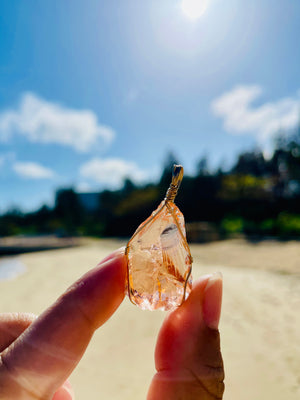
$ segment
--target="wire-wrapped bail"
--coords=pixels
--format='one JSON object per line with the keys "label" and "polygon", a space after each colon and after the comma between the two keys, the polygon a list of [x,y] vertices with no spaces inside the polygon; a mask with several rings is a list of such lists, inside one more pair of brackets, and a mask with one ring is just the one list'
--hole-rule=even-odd
{"label": "wire-wrapped bail", "polygon": [[182,165],[178,165],[174,164],[173,168],[172,179],[171,183],[167,191],[165,199],[166,202],[174,202],[174,200],[176,196],[182,180],[183,178],[184,170]]}

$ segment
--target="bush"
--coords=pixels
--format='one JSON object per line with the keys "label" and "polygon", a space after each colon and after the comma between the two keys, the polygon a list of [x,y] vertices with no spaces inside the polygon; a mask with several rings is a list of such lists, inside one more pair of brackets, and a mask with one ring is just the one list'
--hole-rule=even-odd
{"label": "bush", "polygon": [[283,212],[278,215],[276,222],[277,228],[279,235],[284,236],[295,236],[300,235],[300,215],[292,214],[285,212]]}
{"label": "bush", "polygon": [[244,226],[244,222],[242,218],[234,217],[226,217],[221,221],[221,225],[220,226],[222,231],[226,234],[230,234],[239,233],[243,232]]}

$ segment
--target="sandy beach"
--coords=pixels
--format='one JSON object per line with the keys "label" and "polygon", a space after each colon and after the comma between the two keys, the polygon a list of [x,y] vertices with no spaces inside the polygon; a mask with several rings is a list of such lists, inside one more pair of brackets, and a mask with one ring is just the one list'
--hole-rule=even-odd
{"label": "sandy beach", "polygon": [[[222,348],[226,375],[224,400],[299,400],[300,393],[300,242],[289,242],[283,243],[268,241],[255,244],[240,240],[232,240],[191,246],[191,251],[194,258],[193,275],[195,279],[201,275],[215,271],[222,271],[224,278],[224,290],[223,311],[220,326]],[[132,305],[127,297],[112,319],[96,333],[84,357],[70,378],[78,399],[99,400],[97,399],[132,400],[145,399],[149,383],[154,372],[153,352],[158,331],[165,314],[161,312],[145,312]],[[93,240],[80,247],[32,253],[15,257],[25,268],[18,277],[0,281],[0,312],[17,311],[29,311],[38,314],[51,304],[71,283],[95,265],[111,251],[125,244],[119,241],[109,240]]]}

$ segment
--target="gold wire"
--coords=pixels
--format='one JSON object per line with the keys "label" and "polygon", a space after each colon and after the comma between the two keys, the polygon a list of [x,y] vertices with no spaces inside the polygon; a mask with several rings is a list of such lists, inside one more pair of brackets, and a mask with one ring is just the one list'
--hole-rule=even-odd
{"label": "gold wire", "polygon": [[176,196],[182,180],[184,171],[182,166],[180,165],[176,165],[176,163],[173,167],[172,180],[166,194],[165,200],[170,202],[174,202]]}

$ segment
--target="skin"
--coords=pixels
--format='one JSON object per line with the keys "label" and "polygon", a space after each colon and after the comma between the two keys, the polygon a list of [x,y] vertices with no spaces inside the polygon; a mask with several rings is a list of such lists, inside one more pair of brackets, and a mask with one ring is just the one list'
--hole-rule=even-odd
{"label": "skin", "polygon": [[[37,318],[31,314],[0,314],[0,399],[5,400],[70,400],[76,398],[67,379],[80,360],[94,332],[109,319],[124,299],[127,268],[123,249],[112,254],[105,259],[94,269],[90,271],[77,281],[51,306]],[[193,285],[193,289],[187,301],[179,308],[168,314],[159,333],[155,353],[156,374],[153,378],[148,393],[147,400],[190,400],[199,399],[203,400],[222,399],[224,388],[223,380],[224,376],[219,337],[218,324],[220,316],[222,292],[222,279],[219,274],[203,277]]]}

